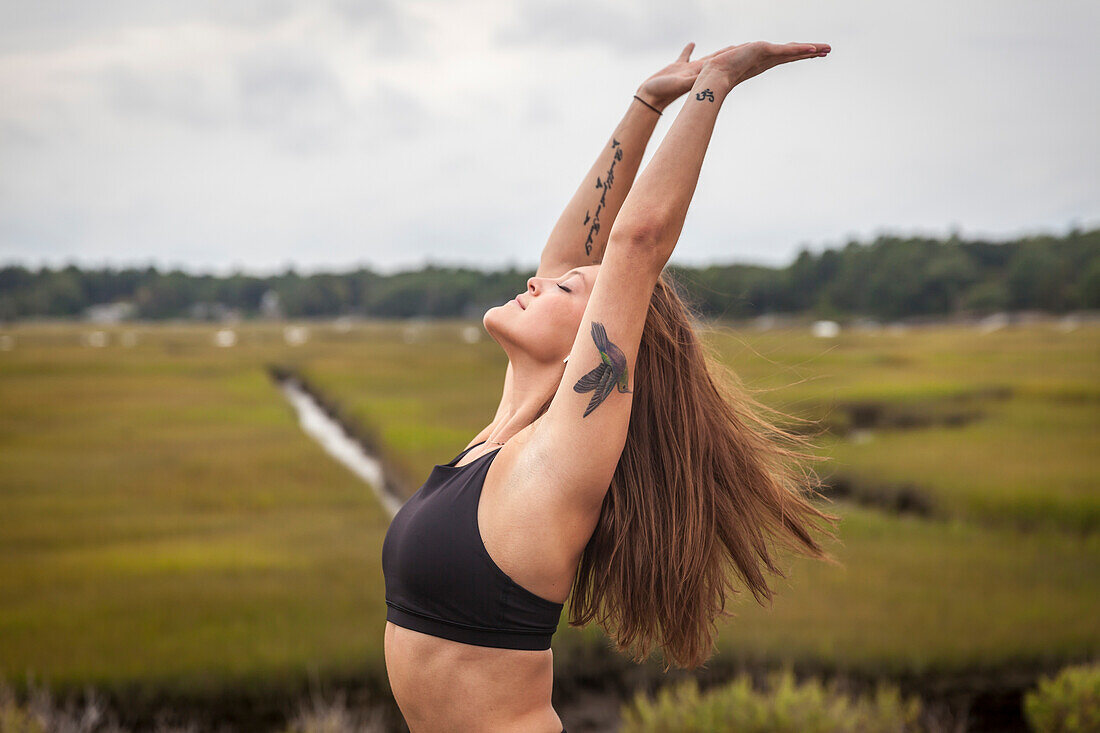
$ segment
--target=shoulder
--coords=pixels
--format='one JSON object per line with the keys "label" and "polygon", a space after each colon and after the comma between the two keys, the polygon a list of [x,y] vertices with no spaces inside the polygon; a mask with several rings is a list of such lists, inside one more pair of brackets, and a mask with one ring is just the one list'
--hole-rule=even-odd
{"label": "shoulder", "polygon": [[[598,516],[602,503],[602,498],[610,484],[610,477],[601,471],[583,472],[548,448],[541,434],[544,429],[545,414],[507,441],[494,460],[494,465],[499,464],[497,478],[509,495],[533,502],[556,517],[561,517],[571,520],[594,518]],[[594,503],[588,499],[598,495],[601,499]]]}

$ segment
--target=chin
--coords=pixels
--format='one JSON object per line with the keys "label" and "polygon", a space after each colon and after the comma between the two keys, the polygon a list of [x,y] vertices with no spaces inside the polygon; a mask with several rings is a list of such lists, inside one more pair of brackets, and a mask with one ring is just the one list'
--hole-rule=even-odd
{"label": "chin", "polygon": [[507,304],[506,305],[493,307],[487,310],[483,317],[482,322],[485,329],[494,340],[500,341],[499,334],[507,327],[505,324],[508,319],[505,311]]}

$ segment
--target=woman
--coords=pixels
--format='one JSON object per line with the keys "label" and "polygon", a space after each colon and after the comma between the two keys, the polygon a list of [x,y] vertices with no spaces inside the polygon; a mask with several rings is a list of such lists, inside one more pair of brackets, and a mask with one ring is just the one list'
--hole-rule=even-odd
{"label": "woman", "polygon": [[[816,558],[833,561],[810,535],[810,519],[838,520],[807,501],[816,485],[801,466],[810,440],[773,426],[758,416],[762,408],[719,368],[692,331],[690,315],[662,273],[680,233],[718,112],[734,86],[781,63],[827,55],[829,45],[756,42],[729,47],[692,62],[690,43],[675,62],[643,82],[611,139],[557,224],[525,293],[485,314],[483,325],[508,355],[503,395],[495,417],[451,463],[435,466],[427,481],[394,518],[382,549],[388,611],[384,651],[391,689],[412,731],[560,732],[564,726],[551,705],[553,658],[550,642],[566,600],[572,594],[570,624],[601,623],[622,650],[633,647],[640,662],[657,646],[671,664],[697,668],[712,651],[714,619],[723,614],[732,569],[759,600],[772,597],[760,565],[783,578],[764,542],[768,537]],[[660,111],[686,91],[689,97],[638,183],[627,195]]]}

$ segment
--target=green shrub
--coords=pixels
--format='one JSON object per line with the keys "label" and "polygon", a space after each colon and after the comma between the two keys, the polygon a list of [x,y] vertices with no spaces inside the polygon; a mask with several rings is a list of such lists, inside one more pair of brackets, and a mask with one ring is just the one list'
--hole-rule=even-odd
{"label": "green shrub", "polygon": [[1070,733],[1090,731],[1100,731],[1100,661],[1092,664],[1065,667],[1057,676],[1040,679],[1036,689],[1025,694],[1023,704],[1025,717],[1031,729],[1040,733]]}
{"label": "green shrub", "polygon": [[754,692],[750,676],[742,675],[732,682],[701,694],[695,678],[659,690],[654,701],[639,692],[631,703],[623,706],[621,733],[821,733],[859,731],[863,733],[916,731],[922,705],[917,697],[903,701],[897,687],[879,684],[873,697],[852,699],[838,691],[834,683],[824,686],[816,679],[797,685],[790,669],[768,675],[768,691]]}

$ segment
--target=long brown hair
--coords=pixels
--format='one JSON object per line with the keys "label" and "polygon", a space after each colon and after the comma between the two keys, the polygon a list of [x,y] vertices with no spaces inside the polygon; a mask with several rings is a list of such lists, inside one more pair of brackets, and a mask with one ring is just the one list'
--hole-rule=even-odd
{"label": "long brown hair", "polygon": [[736,616],[725,608],[727,592],[741,593],[730,574],[731,569],[761,604],[773,596],[762,569],[786,579],[765,542],[769,539],[810,557],[839,565],[810,534],[815,518],[835,523],[841,518],[821,511],[810,502],[822,485],[808,462],[825,459],[809,452],[813,436],[790,431],[764,418],[768,414],[799,423],[811,423],[767,407],[757,401],[692,328],[697,316],[679,295],[670,276],[662,272],[653,291],[634,372],[633,400],[626,444],[602,507],[598,524],[584,551],[572,589],[569,624],[577,627],[596,621],[611,635],[619,651],[635,648],[634,661],[645,661],[655,646],[661,648],[667,666],[700,667],[713,652],[717,617]]}

